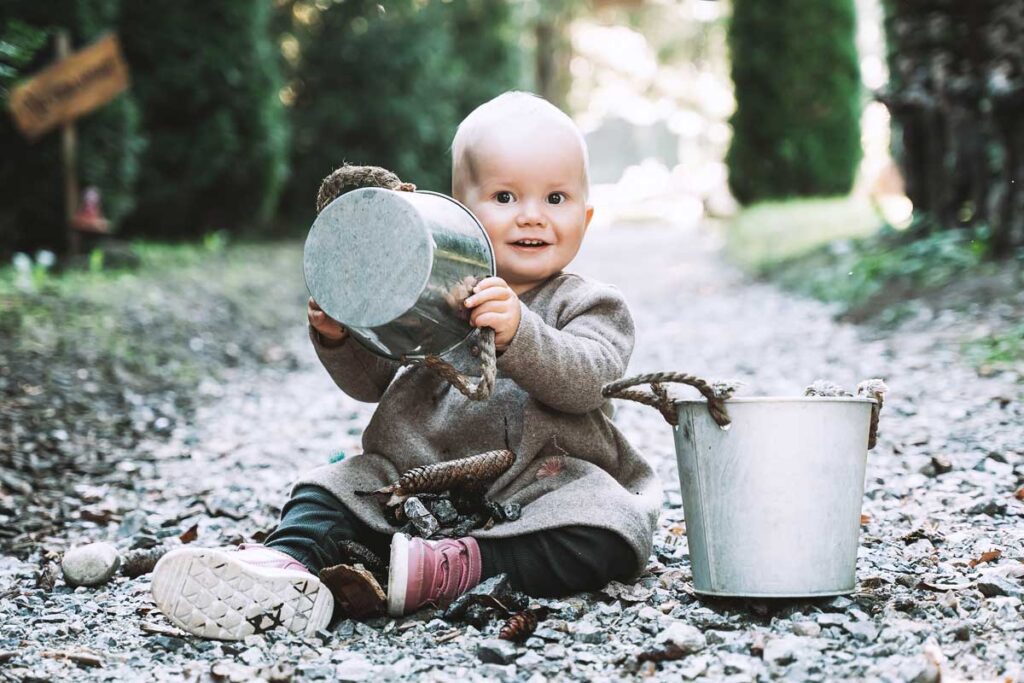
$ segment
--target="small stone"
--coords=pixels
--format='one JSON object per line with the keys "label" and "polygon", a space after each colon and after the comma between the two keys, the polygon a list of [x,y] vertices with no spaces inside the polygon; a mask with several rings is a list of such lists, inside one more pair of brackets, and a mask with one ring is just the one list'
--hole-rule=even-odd
{"label": "small stone", "polygon": [[403,508],[407,517],[419,533],[422,538],[429,538],[433,535],[440,529],[440,525],[437,520],[417,497],[413,496],[405,500]]}
{"label": "small stone", "polygon": [[65,580],[71,586],[94,586],[102,584],[109,580],[119,568],[121,561],[119,552],[113,545],[103,542],[98,542],[72,548],[65,553],[62,562],[62,568]]}
{"label": "small stone", "polygon": [[838,611],[842,611],[849,608],[854,604],[851,600],[843,596],[835,596],[827,605],[827,607],[832,610]]}
{"label": "small stone", "polygon": [[504,520],[509,522],[518,520],[521,516],[521,504],[517,503],[508,503],[501,507]]}
{"label": "small stone", "polygon": [[446,498],[441,498],[434,502],[431,507],[431,511],[435,518],[442,526],[447,525],[455,521],[458,517],[458,513],[451,501]]}
{"label": "small stone", "polygon": [[655,637],[658,644],[670,644],[686,654],[691,654],[704,649],[707,645],[707,640],[704,634],[697,628],[681,621],[675,621]]}
{"label": "small stone", "polygon": [[577,624],[574,630],[575,639],[579,642],[593,644],[599,644],[607,641],[607,634],[602,630],[592,624],[585,622]]}
{"label": "small stone", "polygon": [[818,623],[811,621],[797,621],[792,626],[792,631],[796,636],[812,637],[816,637],[820,635],[822,628]]}
{"label": "small stone", "polygon": [[489,681],[510,681],[515,679],[516,668],[514,664],[504,665],[489,663],[485,663],[476,668],[475,672],[482,680]]}
{"label": "small stone", "polygon": [[545,661],[541,656],[532,650],[528,650],[526,653],[516,659],[515,662],[517,666],[526,669],[534,668]]}
{"label": "small stone", "polygon": [[971,637],[971,631],[969,625],[965,623],[959,623],[953,630],[954,638],[959,641],[969,641]]}
{"label": "small stone", "polygon": [[566,648],[562,645],[558,643],[550,643],[545,646],[543,654],[545,658],[554,660],[563,659],[566,655]]}
{"label": "small stone", "polygon": [[1024,599],[1024,590],[1013,582],[995,574],[990,574],[976,581],[976,587],[981,593],[987,597],[1006,596],[1015,597],[1020,599]]}
{"label": "small stone", "polygon": [[718,645],[726,642],[726,638],[723,632],[715,630],[706,630],[705,635],[707,645]]}
{"label": "small stone", "polygon": [[685,659],[682,668],[677,669],[679,673],[684,679],[693,680],[705,673],[710,663],[710,658],[704,655],[692,657]]}
{"label": "small stone", "polygon": [[512,663],[516,660],[518,653],[518,649],[514,643],[500,639],[488,639],[481,642],[477,648],[477,656],[480,661],[484,663],[501,664],[507,664]]}
{"label": "small stone", "polygon": [[989,499],[978,503],[971,507],[967,510],[968,514],[975,515],[985,514],[992,517],[1001,516],[1005,514],[1007,510],[1007,503],[993,499]]}
{"label": "small stone", "polygon": [[848,621],[848,617],[844,614],[830,613],[821,613],[816,616],[816,621],[821,626],[842,626]]}
{"label": "small stone", "polygon": [[169,652],[178,651],[186,645],[186,641],[180,637],[170,636],[158,635],[151,638],[151,641]]}
{"label": "small stone", "polygon": [[774,638],[767,641],[765,645],[763,656],[764,661],[778,665],[785,665],[795,661],[799,647],[799,638],[788,636],[784,636],[779,638]]}
{"label": "small stone", "polygon": [[334,672],[335,680],[353,683],[368,680],[376,677],[378,667],[365,658],[357,656],[346,660],[338,664]]}
{"label": "small stone", "polygon": [[588,664],[602,661],[601,657],[594,652],[586,651],[578,651],[573,653],[573,658],[575,662]]}
{"label": "small stone", "polygon": [[842,624],[843,628],[857,639],[862,641],[871,642],[877,638],[878,634],[878,630],[876,626],[870,622],[853,621]]}

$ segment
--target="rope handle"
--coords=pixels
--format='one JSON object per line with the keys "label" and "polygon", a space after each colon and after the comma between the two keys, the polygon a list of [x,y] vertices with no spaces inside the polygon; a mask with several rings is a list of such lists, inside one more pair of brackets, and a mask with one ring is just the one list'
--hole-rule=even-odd
{"label": "rope handle", "polygon": [[874,449],[877,443],[879,419],[881,410],[883,406],[884,395],[888,390],[888,388],[882,379],[868,379],[858,384],[857,389],[857,395],[875,399],[876,402],[872,405],[871,412],[868,443],[868,450]]}
{"label": "rope handle", "polygon": [[[493,328],[481,328],[480,341],[481,378],[475,383],[467,376],[462,374],[453,366],[437,355],[422,357],[401,357],[402,365],[425,366],[444,378],[470,400],[486,400],[492,393],[496,379],[496,353]],[[369,187],[374,187],[396,191],[415,192],[416,185],[404,182],[392,171],[376,166],[359,166],[344,164],[322,180],[317,196],[316,209],[318,214],[330,203],[348,190]]]}
{"label": "rope handle", "polygon": [[[734,391],[735,387],[728,388],[724,387],[717,390],[708,382],[696,376],[678,372],[660,372],[639,375],[606,384],[602,389],[602,395],[607,398],[617,398],[631,400],[657,408],[668,423],[673,426],[678,426],[678,417],[674,402],[663,385],[665,381],[685,384],[696,388],[706,399],[710,415],[720,427],[725,428],[732,424],[724,403]],[[630,387],[646,383],[650,384],[650,393]]]}
{"label": "rope handle", "polygon": [[491,394],[495,384],[497,371],[496,364],[495,331],[491,328],[484,327],[480,329],[480,346],[481,376],[478,382],[472,383],[469,377],[461,373],[453,366],[439,356],[431,355],[422,358],[402,357],[403,364],[417,366],[424,366],[432,370],[446,380],[470,400],[486,400]]}

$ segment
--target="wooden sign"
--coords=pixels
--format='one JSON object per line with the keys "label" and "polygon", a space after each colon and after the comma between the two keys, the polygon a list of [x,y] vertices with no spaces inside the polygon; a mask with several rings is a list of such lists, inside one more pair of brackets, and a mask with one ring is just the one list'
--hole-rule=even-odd
{"label": "wooden sign", "polygon": [[103,105],[125,90],[129,86],[128,70],[115,35],[108,34],[89,46],[41,71],[30,80],[14,89],[10,97],[10,105],[16,125],[27,138],[34,139],[56,126],[71,121]]}

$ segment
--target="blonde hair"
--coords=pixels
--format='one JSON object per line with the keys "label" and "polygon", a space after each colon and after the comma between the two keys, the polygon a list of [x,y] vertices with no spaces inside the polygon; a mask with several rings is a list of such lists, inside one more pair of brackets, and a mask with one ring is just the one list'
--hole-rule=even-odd
{"label": "blonde hair", "polygon": [[581,131],[567,114],[540,96],[524,91],[508,91],[476,107],[459,125],[451,144],[452,164],[452,189],[454,194],[458,194],[464,177],[473,180],[476,176],[470,152],[475,144],[496,125],[509,121],[536,120],[543,119],[572,131],[579,141],[583,159],[582,178],[585,191],[589,194],[589,156],[585,139]]}

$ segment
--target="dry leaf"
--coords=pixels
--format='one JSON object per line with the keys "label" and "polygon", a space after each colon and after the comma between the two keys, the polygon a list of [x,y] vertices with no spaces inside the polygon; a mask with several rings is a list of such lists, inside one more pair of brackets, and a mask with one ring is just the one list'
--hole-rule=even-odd
{"label": "dry leaf", "polygon": [[871,516],[863,512],[860,516],[860,522],[861,526],[869,524],[872,520]]}
{"label": "dry leaf", "polygon": [[1024,486],[1020,487],[1020,489],[1019,487],[1015,493],[1015,498],[1019,500],[1024,501]]}
{"label": "dry leaf", "polygon": [[332,593],[336,601],[344,611],[344,615],[358,619],[376,616],[383,614],[387,603],[387,596],[373,575],[360,564],[352,565],[338,565],[326,568],[320,572],[319,577]]}
{"label": "dry leaf", "polygon": [[969,562],[969,566],[973,568],[983,563],[992,562],[998,560],[1001,556],[1001,550],[993,549],[988,551],[983,552],[979,558],[973,559]]}
{"label": "dry leaf", "polygon": [[198,536],[198,525],[194,524],[179,536],[179,539],[182,544],[187,544],[192,542],[196,540]]}
{"label": "dry leaf", "polygon": [[947,582],[924,580],[917,585],[919,587],[941,592],[963,590],[968,588],[973,585],[971,581]]}
{"label": "dry leaf", "polygon": [[686,531],[685,523],[679,523],[671,525],[668,529],[668,532],[673,535],[679,537],[685,535]]}

